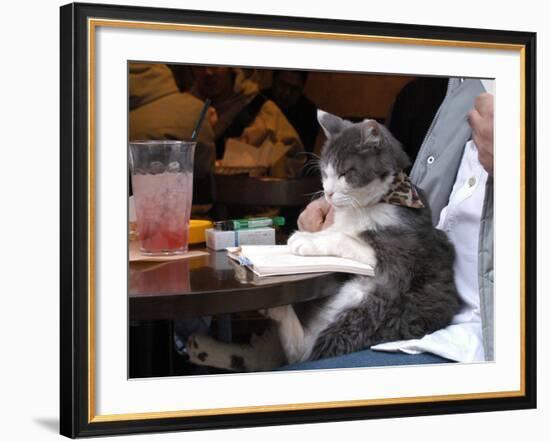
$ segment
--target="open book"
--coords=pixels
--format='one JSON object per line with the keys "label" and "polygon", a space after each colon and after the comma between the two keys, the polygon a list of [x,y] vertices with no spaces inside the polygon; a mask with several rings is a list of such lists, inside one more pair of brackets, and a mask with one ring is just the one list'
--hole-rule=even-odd
{"label": "open book", "polygon": [[300,256],[291,253],[289,247],[285,245],[250,245],[231,248],[227,248],[228,256],[248,268],[260,277],[295,274],[327,272],[340,272],[356,274],[368,276],[374,276],[374,269],[372,266],[349,259],[332,256]]}

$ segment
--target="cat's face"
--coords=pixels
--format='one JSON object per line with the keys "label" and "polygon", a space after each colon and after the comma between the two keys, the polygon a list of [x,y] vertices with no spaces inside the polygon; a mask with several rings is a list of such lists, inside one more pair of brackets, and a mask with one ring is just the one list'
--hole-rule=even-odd
{"label": "cat's face", "polygon": [[393,174],[409,165],[409,160],[399,144],[384,126],[373,120],[367,120],[354,124],[319,110],[318,119],[327,137],[327,141],[322,152],[320,164],[325,198],[336,207],[353,206],[364,206],[377,202],[388,191],[393,179]]}

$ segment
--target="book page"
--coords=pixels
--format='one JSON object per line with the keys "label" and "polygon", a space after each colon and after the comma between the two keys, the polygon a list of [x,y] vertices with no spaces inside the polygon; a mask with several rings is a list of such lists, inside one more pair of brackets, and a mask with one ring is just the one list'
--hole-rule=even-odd
{"label": "book page", "polygon": [[364,264],[353,260],[334,256],[300,256],[291,253],[288,245],[259,245],[257,246],[251,245],[249,246],[242,246],[228,250],[230,257],[239,256],[235,259],[241,258],[241,264],[251,265],[256,272],[261,275],[265,273],[290,274],[303,272],[322,271],[335,271],[350,272],[368,275],[374,275],[373,268],[369,265]]}

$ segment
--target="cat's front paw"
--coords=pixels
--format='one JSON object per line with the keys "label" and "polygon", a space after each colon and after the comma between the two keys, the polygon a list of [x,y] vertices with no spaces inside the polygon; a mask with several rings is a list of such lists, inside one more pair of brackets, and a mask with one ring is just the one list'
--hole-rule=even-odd
{"label": "cat's front paw", "polygon": [[323,255],[317,244],[314,237],[311,233],[303,232],[295,232],[289,239],[287,243],[291,252],[291,253],[304,256],[313,255]]}

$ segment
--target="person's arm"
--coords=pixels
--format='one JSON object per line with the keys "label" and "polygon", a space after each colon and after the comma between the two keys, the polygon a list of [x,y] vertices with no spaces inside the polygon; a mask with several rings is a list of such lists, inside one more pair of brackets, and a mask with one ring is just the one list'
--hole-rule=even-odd
{"label": "person's arm", "polygon": [[292,178],[300,176],[305,160],[305,156],[298,153],[305,151],[298,134],[275,103],[268,100],[261,108],[255,120],[243,131],[240,140],[254,146],[259,146],[268,141],[274,145],[275,149],[279,149],[285,152],[284,156],[271,166],[270,175],[282,178]]}
{"label": "person's arm", "polygon": [[478,150],[478,157],[479,161],[490,176],[493,176],[493,131],[494,121],[493,117],[494,105],[494,100],[493,95],[486,93],[482,93],[477,97],[473,108],[469,114],[469,122],[472,128],[474,142]]}

